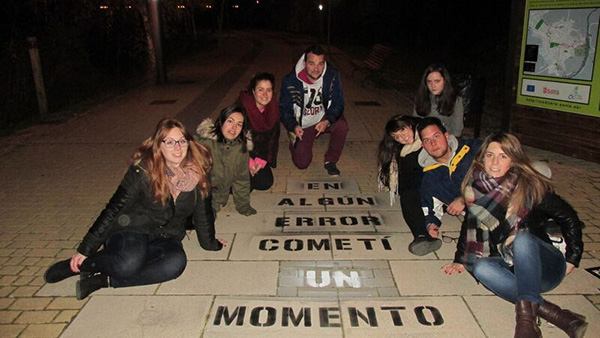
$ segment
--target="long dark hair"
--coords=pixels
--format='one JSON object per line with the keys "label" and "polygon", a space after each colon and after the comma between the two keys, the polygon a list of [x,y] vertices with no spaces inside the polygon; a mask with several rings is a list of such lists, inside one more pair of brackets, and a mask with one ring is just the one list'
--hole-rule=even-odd
{"label": "long dark hair", "polygon": [[416,132],[416,127],[421,119],[420,118],[403,115],[395,115],[387,121],[383,138],[378,147],[378,165],[379,171],[378,178],[379,182],[385,186],[389,186],[390,179],[389,175],[389,171],[392,161],[399,163],[398,159],[403,145],[396,141],[391,134],[406,128],[411,128],[415,134]]}
{"label": "long dark hair", "polygon": [[427,78],[431,72],[439,72],[444,80],[444,87],[440,95],[435,96],[433,99],[437,104],[438,113],[445,116],[449,116],[453,113],[457,95],[452,83],[450,75],[446,67],[441,64],[435,63],[428,66],[424,71],[415,101],[415,107],[416,111],[419,116],[426,116],[430,113],[431,107],[431,101],[430,96],[432,95],[429,90],[427,84]]}
{"label": "long dark hair", "polygon": [[229,116],[235,113],[240,113],[243,117],[243,122],[242,129],[235,141],[242,143],[242,152],[245,153],[248,151],[247,146],[247,136],[249,127],[248,126],[249,124],[247,116],[243,109],[244,108],[232,106],[224,109],[221,111],[214,124],[212,132],[216,137],[219,143],[225,143],[226,139],[222,133],[222,127]]}

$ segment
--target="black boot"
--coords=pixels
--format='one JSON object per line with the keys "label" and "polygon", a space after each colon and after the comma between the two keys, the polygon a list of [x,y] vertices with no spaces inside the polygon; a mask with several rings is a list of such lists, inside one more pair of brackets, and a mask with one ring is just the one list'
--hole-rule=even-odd
{"label": "black boot", "polygon": [[541,338],[542,336],[541,332],[536,320],[539,305],[535,303],[527,301],[522,300],[517,302],[515,306],[516,318],[516,324],[514,338]]}
{"label": "black boot", "polygon": [[109,287],[109,283],[108,276],[101,274],[97,274],[92,276],[84,278],[77,282],[76,287],[76,295],[78,300],[82,300],[89,296],[92,293],[102,288]]}
{"label": "black boot", "polygon": [[70,267],[70,259],[65,259],[67,260],[60,261],[50,266],[46,271],[44,275],[44,280],[48,283],[56,283],[61,281],[67,278],[77,275],[78,273],[72,271]]}
{"label": "black boot", "polygon": [[571,338],[583,338],[588,325],[589,324],[585,321],[586,317],[566,309],[562,309],[558,306],[545,300],[541,304],[538,311],[539,316],[562,330]]}

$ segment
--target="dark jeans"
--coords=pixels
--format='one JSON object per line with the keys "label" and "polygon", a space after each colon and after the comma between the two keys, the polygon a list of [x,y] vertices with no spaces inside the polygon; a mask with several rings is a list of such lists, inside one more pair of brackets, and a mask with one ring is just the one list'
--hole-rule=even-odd
{"label": "dark jeans", "polygon": [[265,167],[260,170],[253,176],[251,176],[251,190],[262,190],[260,191],[268,190],[273,184],[274,180],[272,170],[268,163]]}
{"label": "dark jeans", "polygon": [[187,261],[181,242],[171,238],[165,238],[130,232],[119,232],[114,234],[105,242],[104,249],[88,257],[81,266],[81,270],[87,272],[98,272],[110,276],[110,283],[112,287],[122,287],[155,284],[174,279],[180,276],[185,269]]}
{"label": "dark jeans", "polygon": [[[304,133],[302,139],[303,140],[297,139],[295,144],[290,143],[290,150],[294,164],[300,169],[306,169],[312,161],[313,153],[313,146],[317,132],[314,125],[303,129]],[[330,133],[329,146],[325,154],[324,159],[325,163],[330,162],[337,163],[341,156],[348,130],[348,125],[344,117],[342,117],[325,129],[325,133]]]}
{"label": "dark jeans", "polygon": [[403,217],[412,232],[414,238],[421,236],[430,237],[425,226],[425,219],[421,203],[421,195],[420,190],[412,189],[401,192],[400,200]]}
{"label": "dark jeans", "polygon": [[566,269],[566,262],[562,253],[552,245],[529,233],[523,231],[518,233],[513,243],[513,255],[514,269],[510,268],[501,257],[480,258],[475,261],[473,269],[473,276],[487,288],[502,298],[512,303],[523,300],[540,304],[543,300],[541,294],[556,288],[564,278]]}

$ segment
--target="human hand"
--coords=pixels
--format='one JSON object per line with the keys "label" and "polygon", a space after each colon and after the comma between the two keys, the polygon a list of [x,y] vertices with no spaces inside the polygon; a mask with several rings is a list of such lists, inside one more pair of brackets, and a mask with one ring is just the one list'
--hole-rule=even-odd
{"label": "human hand", "polygon": [[258,164],[254,164],[253,166],[249,168],[249,169],[251,176],[254,176],[257,172],[261,170],[263,168]]}
{"label": "human hand", "polygon": [[431,223],[427,225],[427,230],[429,234],[432,238],[440,238],[439,226],[433,223]]}
{"label": "human hand", "polygon": [[300,139],[302,142],[302,138],[304,133],[303,129],[299,126],[296,126],[294,130],[294,132],[298,139]]}
{"label": "human hand", "polygon": [[443,269],[445,274],[450,275],[454,274],[455,273],[460,273],[464,272],[465,268],[463,264],[456,263],[452,263],[450,264],[446,264],[441,267],[441,269]]}
{"label": "human hand", "polygon": [[87,257],[77,252],[72,257],[70,261],[70,267],[73,272],[80,273],[79,267]]}
{"label": "human hand", "polygon": [[565,276],[570,275],[568,274],[572,273],[575,268],[575,265],[571,263],[567,262],[566,265],[566,271]]}
{"label": "human hand", "polygon": [[315,129],[317,130],[317,133],[315,137],[317,137],[326,130],[326,129],[329,125],[329,121],[327,120],[323,120],[315,125]]}
{"label": "human hand", "polygon": [[448,205],[446,211],[451,215],[457,216],[461,214],[465,208],[465,205],[464,200],[462,197],[458,197]]}

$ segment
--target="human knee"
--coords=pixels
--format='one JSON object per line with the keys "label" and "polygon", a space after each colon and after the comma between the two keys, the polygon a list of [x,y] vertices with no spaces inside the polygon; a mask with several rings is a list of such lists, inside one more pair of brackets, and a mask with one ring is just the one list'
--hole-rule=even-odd
{"label": "human knee", "polygon": [[337,120],[332,127],[334,127],[335,130],[342,133],[347,133],[349,129],[349,128],[348,124],[346,120],[342,118],[342,119]]}
{"label": "human knee", "polygon": [[144,263],[144,255],[135,253],[137,254],[124,254],[120,256],[113,260],[113,265],[112,269],[114,276],[111,277],[125,278],[129,278],[135,275],[139,272],[142,267]]}
{"label": "human knee", "polygon": [[174,279],[179,277],[184,271],[186,267],[187,263],[187,258],[183,250],[172,253],[165,261],[165,270],[166,268],[165,274],[168,279]]}
{"label": "human knee", "polygon": [[478,280],[485,279],[487,275],[488,276],[489,276],[490,270],[489,263],[485,260],[481,259],[477,259],[474,263],[472,272],[474,277]]}
{"label": "human knee", "polygon": [[532,245],[536,244],[535,243],[535,236],[525,231],[520,231],[522,232],[518,232],[514,240],[513,245],[513,251],[514,253],[527,251],[527,250],[532,248]]}

